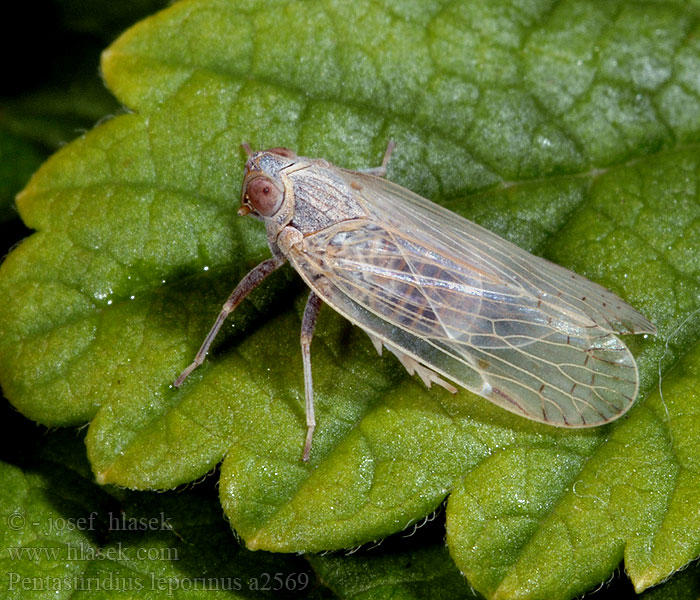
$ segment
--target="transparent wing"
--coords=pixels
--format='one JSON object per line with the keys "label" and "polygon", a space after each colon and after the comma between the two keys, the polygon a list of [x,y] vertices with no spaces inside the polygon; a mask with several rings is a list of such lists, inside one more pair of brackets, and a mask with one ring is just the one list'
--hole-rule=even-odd
{"label": "transparent wing", "polygon": [[380,178],[352,171],[341,170],[342,175],[370,214],[372,220],[392,230],[401,231],[420,240],[429,238],[431,244],[464,263],[475,265],[498,280],[512,283],[522,288],[523,293],[537,298],[543,312],[566,317],[575,322],[586,323],[590,321],[611,332],[620,333],[656,333],[656,327],[638,311],[601,286],[562,267],[527,252],[489,231],[398,185]]}
{"label": "transparent wing", "polygon": [[531,255],[491,233],[388,181],[352,172],[342,172],[367,210],[368,218],[345,221],[306,237],[303,252],[290,253],[290,260],[314,290],[333,308],[389,346],[406,354],[435,371],[507,409],[535,420],[561,426],[580,427],[597,425],[614,419],[629,409],[637,393],[638,378],[635,360],[614,332],[654,331],[652,323],[607,290],[556,265]]}

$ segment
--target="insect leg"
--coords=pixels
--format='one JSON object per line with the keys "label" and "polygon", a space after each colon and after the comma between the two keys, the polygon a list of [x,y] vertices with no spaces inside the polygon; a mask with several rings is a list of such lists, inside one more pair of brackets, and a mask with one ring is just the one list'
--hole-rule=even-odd
{"label": "insect leg", "polygon": [[313,433],[316,426],[313,396],[313,387],[311,366],[310,349],[316,322],[323,301],[312,291],[308,298],[303,317],[301,329],[301,344],[303,365],[305,392],[307,434],[302,457],[303,462],[308,462],[310,455]]}
{"label": "insect leg", "polygon": [[360,172],[377,176],[382,177],[386,176],[388,162],[395,147],[395,143],[391,139],[387,145],[384,157],[382,161],[381,166],[365,169],[360,170]]}
{"label": "insect leg", "polygon": [[241,303],[243,299],[263,281],[269,275],[286,262],[283,256],[274,256],[259,264],[246,275],[239,283],[226,301],[213,326],[207,335],[194,360],[180,375],[174,383],[175,388],[179,387],[192,372],[204,362],[208,350],[228,315]]}

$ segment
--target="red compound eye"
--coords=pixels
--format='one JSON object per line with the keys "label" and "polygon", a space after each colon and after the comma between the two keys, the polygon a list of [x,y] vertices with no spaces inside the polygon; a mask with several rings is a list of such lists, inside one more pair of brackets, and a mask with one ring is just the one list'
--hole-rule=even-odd
{"label": "red compound eye", "polygon": [[248,183],[244,197],[254,210],[263,216],[269,217],[273,215],[279,210],[283,198],[283,194],[276,186],[271,179],[264,177],[257,177]]}

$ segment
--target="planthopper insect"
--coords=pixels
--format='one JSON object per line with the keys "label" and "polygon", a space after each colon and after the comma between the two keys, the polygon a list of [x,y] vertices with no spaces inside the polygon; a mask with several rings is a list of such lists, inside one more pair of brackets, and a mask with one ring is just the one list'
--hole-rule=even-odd
{"label": "planthopper insect", "polygon": [[310,346],[319,309],[324,302],[367,333],[380,354],[383,346],[396,355],[410,374],[417,373],[428,387],[434,382],[454,393],[456,389],[447,379],[520,416],[555,426],[573,428],[598,426],[622,416],[634,402],[639,385],[636,361],[617,334],[656,333],[655,326],[636,310],[604,288],[549,261],[533,255],[481,227],[383,178],[394,144],[390,143],[381,166],[363,171],[345,170],[320,159],[300,157],[285,147],[254,153],[244,144],[249,157],[245,168],[240,215],[250,215],[264,222],[272,255],[247,274],[233,291],[193,361],[174,382],[177,388],[200,365],[226,317],[269,275],[288,260],[311,289],[302,320],[301,341],[305,389],[307,433],[302,458],[308,462],[315,425]]}

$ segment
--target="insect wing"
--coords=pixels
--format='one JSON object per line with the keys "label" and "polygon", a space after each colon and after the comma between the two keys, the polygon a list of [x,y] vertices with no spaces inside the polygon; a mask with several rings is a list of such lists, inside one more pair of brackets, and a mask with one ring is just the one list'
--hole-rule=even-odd
{"label": "insect wing", "polygon": [[591,321],[610,332],[621,333],[656,333],[656,327],[639,312],[603,287],[543,258],[535,256],[478,225],[390,181],[352,171],[342,170],[342,174],[368,211],[374,221],[422,240],[430,239],[433,245],[444,248],[452,257],[469,265],[475,265],[498,280],[515,283],[527,295],[537,297],[541,310],[553,316],[563,316],[574,322],[587,323]]}
{"label": "insect wing", "polygon": [[654,327],[638,312],[605,289],[569,271],[526,252],[482,228],[390,182],[364,174],[339,170],[369,217],[341,222],[305,237],[304,252],[294,252],[289,258],[308,283],[329,305],[387,345],[504,408],[535,420],[561,426],[580,427],[597,425],[614,419],[629,409],[637,393],[638,377],[635,359],[614,333],[654,331]]}

